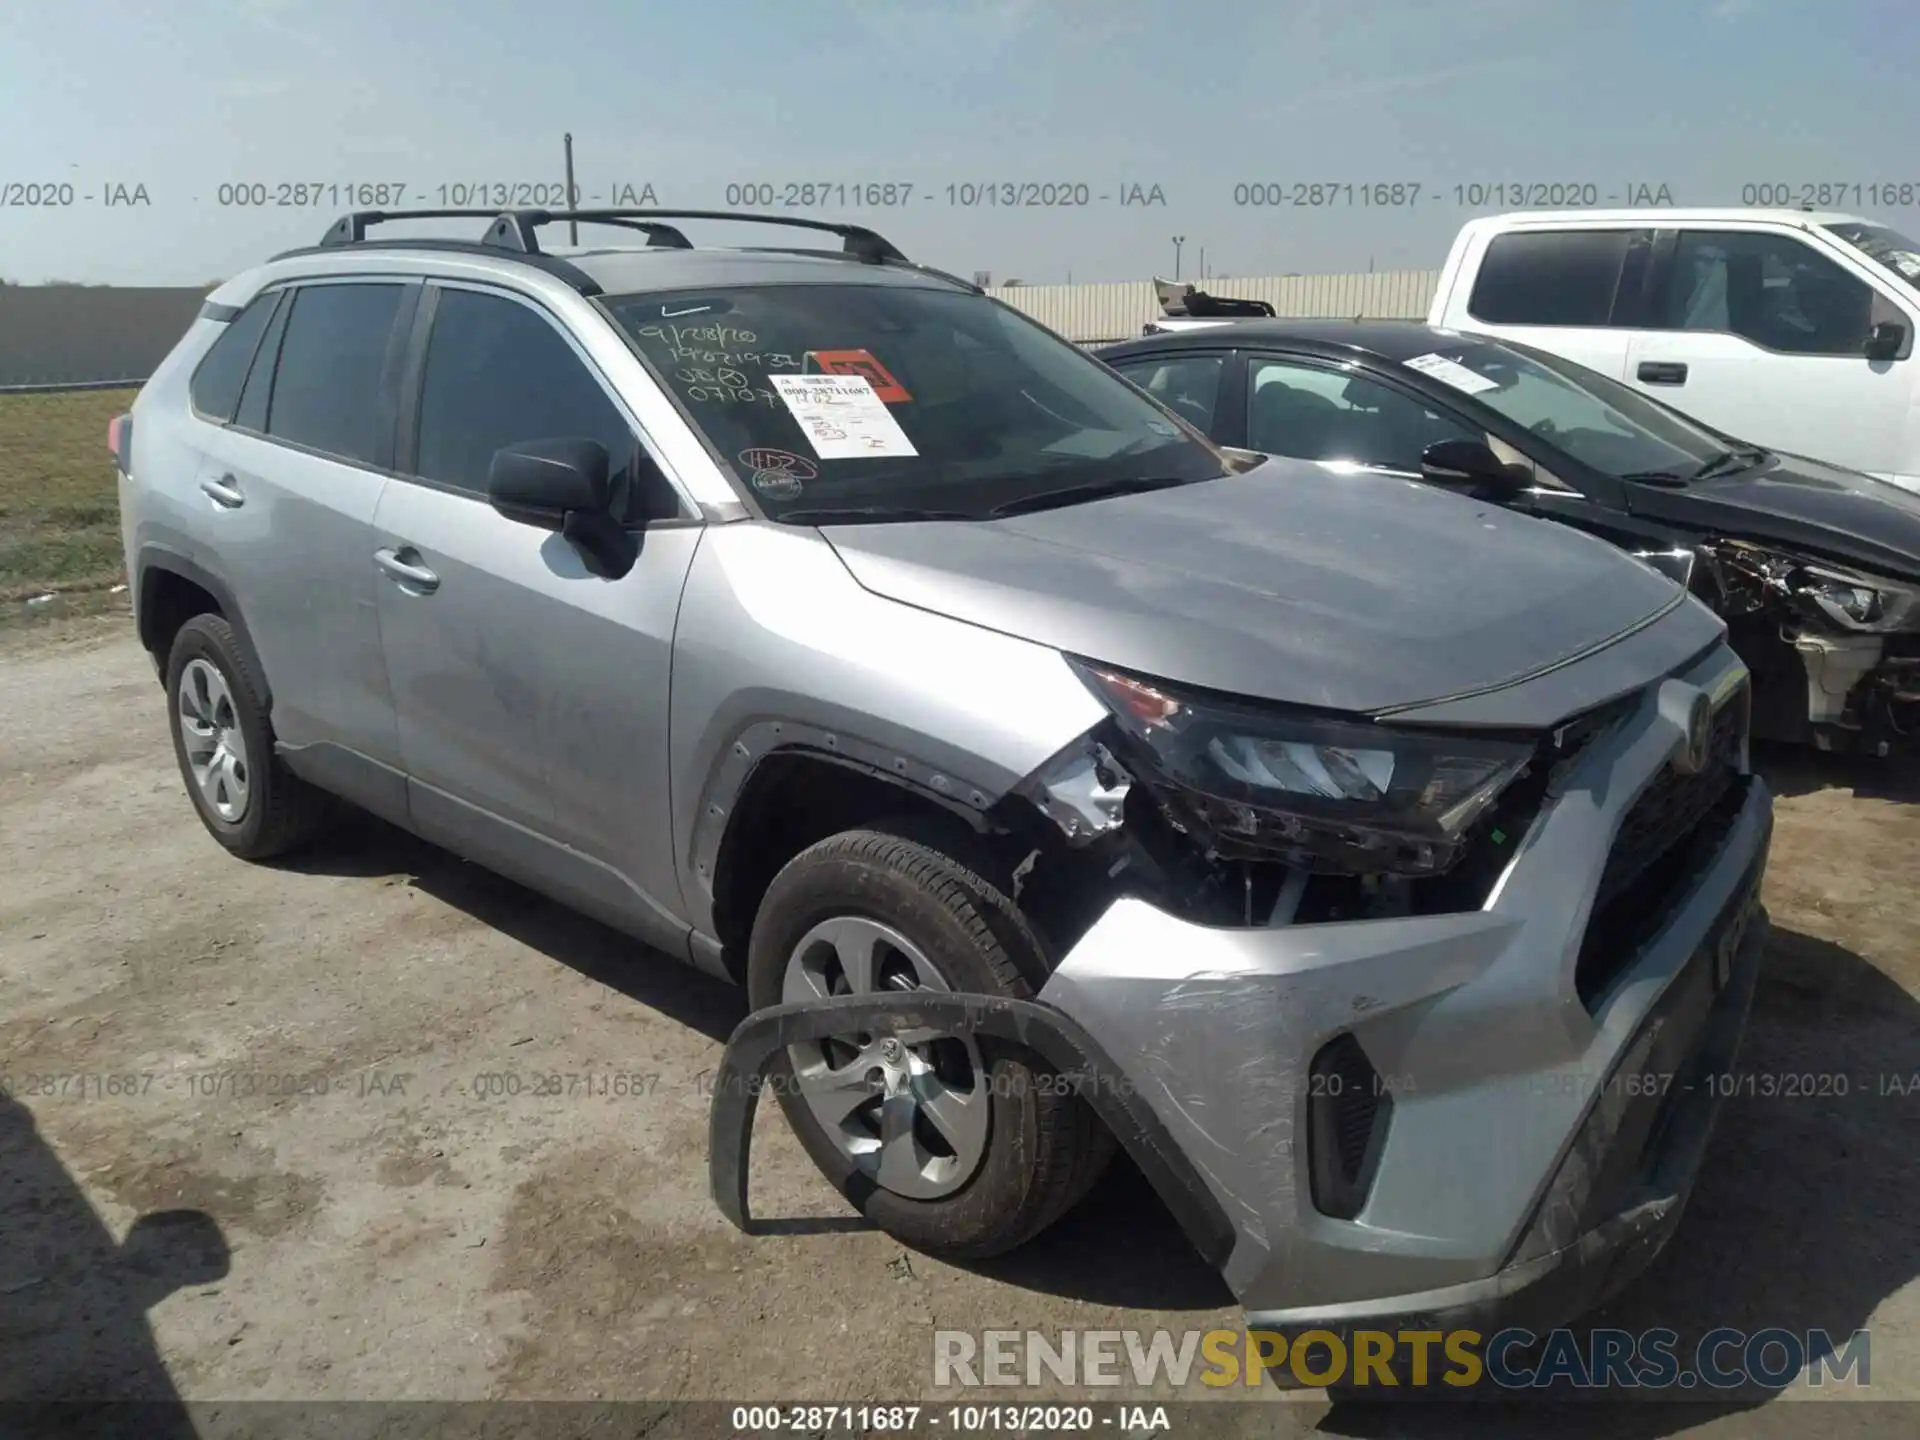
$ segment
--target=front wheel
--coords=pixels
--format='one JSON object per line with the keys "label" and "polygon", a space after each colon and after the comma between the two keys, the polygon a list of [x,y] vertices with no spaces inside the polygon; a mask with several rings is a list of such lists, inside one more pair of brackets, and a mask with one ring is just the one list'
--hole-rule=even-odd
{"label": "front wheel", "polygon": [[[815,1162],[881,1229],[919,1250],[949,1258],[980,1259],[1016,1248],[1051,1223],[1085,1191],[1111,1154],[1104,1129],[1082,1101],[1055,1084],[1029,1053],[993,1040],[904,1031],[840,1036],[790,1047],[772,1066],[773,1087],[796,1134]],[[1016,907],[999,888],[947,849],[883,830],[857,830],[830,837],[802,852],[777,874],[758,911],[749,947],[748,990],[755,1008],[836,995],[919,989],[1029,998],[1046,972],[1041,947]]]}

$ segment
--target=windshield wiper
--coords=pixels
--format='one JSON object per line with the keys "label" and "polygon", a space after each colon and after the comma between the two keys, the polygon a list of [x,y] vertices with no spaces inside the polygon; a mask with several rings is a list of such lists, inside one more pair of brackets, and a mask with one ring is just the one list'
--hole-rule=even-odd
{"label": "windshield wiper", "polygon": [[1713,456],[1686,478],[1689,483],[1706,480],[1729,473],[1755,467],[1765,462],[1771,453],[1761,447],[1746,447],[1720,452]]}
{"label": "windshield wiper", "polygon": [[816,525],[894,521],[959,521],[978,520],[985,517],[975,512],[887,505],[800,508],[780,512],[772,517],[778,521]]}
{"label": "windshield wiper", "polygon": [[1625,473],[1619,476],[1622,480],[1661,485],[1680,487],[1688,483],[1689,477],[1672,470],[1652,470]]}
{"label": "windshield wiper", "polygon": [[993,507],[987,512],[989,518],[1000,518],[1124,495],[1142,493],[1192,483],[1184,479],[1173,477],[1109,479],[1056,488],[1017,498]]}

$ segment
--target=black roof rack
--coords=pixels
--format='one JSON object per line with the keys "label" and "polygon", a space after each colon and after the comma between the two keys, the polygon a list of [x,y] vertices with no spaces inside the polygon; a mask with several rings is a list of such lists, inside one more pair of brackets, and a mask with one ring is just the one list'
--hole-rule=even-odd
{"label": "black roof rack", "polygon": [[327,248],[365,242],[369,228],[394,221],[439,218],[490,218],[492,222],[481,242],[492,247],[530,255],[542,253],[536,233],[541,226],[563,221],[607,224],[648,233],[650,246],[666,248],[692,248],[682,233],[673,225],[643,222],[690,219],[790,226],[839,235],[843,242],[843,253],[867,263],[911,263],[905,255],[878,233],[866,227],[783,215],[721,211],[642,209],[563,210],[526,209],[508,210],[356,211],[343,216],[328,229],[320,244]]}
{"label": "black roof rack", "polygon": [[[866,264],[904,267],[975,293],[985,293],[980,286],[949,272],[913,262],[887,240],[867,227],[788,216],[741,212],[647,209],[551,211],[542,209],[423,209],[402,211],[356,211],[343,216],[330,226],[319,245],[284,251],[273,259],[321,253],[349,246],[368,245],[498,255],[504,253],[558,277],[584,295],[599,295],[603,287],[566,258],[541,251],[536,234],[540,227],[562,221],[599,224],[646,233],[649,248],[693,249],[682,230],[664,220],[710,219],[801,228],[840,236],[844,245],[838,250],[767,246],[738,248],[754,252],[810,255]],[[369,229],[389,222],[439,218],[487,219],[491,222],[482,236],[472,239],[401,237],[386,241],[369,239]]]}
{"label": "black roof rack", "polygon": [[[271,256],[275,261],[303,256],[328,254],[351,244],[371,245],[379,248],[417,250],[500,257],[501,248],[478,239],[469,240],[417,237],[405,237],[386,242],[334,240],[321,245],[298,247]],[[548,254],[520,255],[511,257],[525,264],[554,276],[582,295],[591,297],[602,293],[602,287],[583,270],[562,257]],[[490,216],[496,212],[481,212]]]}

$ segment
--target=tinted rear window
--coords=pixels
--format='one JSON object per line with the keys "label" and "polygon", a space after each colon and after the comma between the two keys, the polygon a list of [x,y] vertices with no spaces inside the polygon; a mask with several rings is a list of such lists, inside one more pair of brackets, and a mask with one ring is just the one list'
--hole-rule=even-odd
{"label": "tinted rear window", "polygon": [[396,284],[330,284],[303,287],[295,296],[282,341],[269,409],[267,431],[275,437],[356,462],[379,463],[392,436],[383,433],[381,391],[386,352],[404,287]]}
{"label": "tinted rear window", "polygon": [[230,322],[197,367],[189,384],[192,407],[206,418],[224,423],[231,420],[256,349],[281,293],[276,290],[257,297]]}
{"label": "tinted rear window", "polygon": [[1570,326],[1604,326],[1609,323],[1616,291],[1634,231],[1604,231],[1512,232],[1495,237],[1487,249],[1469,303],[1470,315],[1488,323]]}

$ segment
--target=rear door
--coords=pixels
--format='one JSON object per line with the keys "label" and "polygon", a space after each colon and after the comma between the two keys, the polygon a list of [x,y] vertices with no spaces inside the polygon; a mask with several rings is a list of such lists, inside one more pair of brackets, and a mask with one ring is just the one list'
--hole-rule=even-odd
{"label": "rear door", "polygon": [[[377,579],[383,647],[396,703],[414,827],[426,836],[664,945],[685,950],[669,833],[667,723],[673,635],[683,583],[702,532],[682,509],[627,411],[558,321],[527,297],[481,286],[440,282],[429,288],[415,341],[402,430],[401,478],[384,495],[364,562]],[[639,561],[618,580],[597,576],[560,533],[505,518],[485,499],[488,467],[496,450],[521,442],[564,437],[596,439],[611,455],[629,527],[641,532]]]}
{"label": "rear door", "polygon": [[[1871,283],[1804,239],[1786,230],[1728,225],[1663,233],[1658,248],[1648,326],[1632,336],[1627,382],[1716,428],[1761,445],[1869,472],[1894,472],[1915,390],[1911,318]],[[1908,328],[1906,358],[1875,362],[1864,354],[1869,329],[1878,320],[1895,320]]]}
{"label": "rear door", "polygon": [[420,286],[399,280],[310,281],[287,289],[271,313],[229,423],[209,439],[198,481],[212,550],[238,600],[272,692],[272,718],[280,746],[295,769],[384,815],[403,814],[395,717],[381,651],[371,565],[372,521],[392,463],[398,376],[406,327]]}
{"label": "rear door", "polygon": [[1639,316],[1653,232],[1645,228],[1553,228],[1529,226],[1492,234],[1482,254],[1461,316],[1450,317],[1462,328],[1523,341],[1617,379],[1625,373],[1631,326]]}

